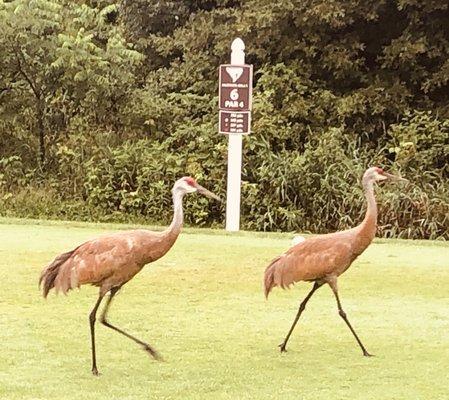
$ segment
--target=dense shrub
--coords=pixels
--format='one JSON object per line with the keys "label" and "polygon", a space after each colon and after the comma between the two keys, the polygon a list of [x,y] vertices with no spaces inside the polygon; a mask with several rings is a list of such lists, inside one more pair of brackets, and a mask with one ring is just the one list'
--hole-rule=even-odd
{"label": "dense shrub", "polygon": [[[380,234],[388,237],[449,238],[449,69],[448,3],[444,1],[421,2],[402,0],[359,2],[314,0],[180,1],[69,2],[64,0],[0,1],[0,215],[115,221],[141,221],[167,224],[171,216],[171,184],[182,175],[192,175],[209,188],[224,197],[226,186],[227,137],[217,135],[217,65],[228,61],[230,38],[240,34],[246,42],[247,61],[255,66],[253,133],[244,139],[242,199],[242,227],[246,229],[327,232],[356,225],[363,217],[364,201],[359,181],[366,167],[377,164],[411,179],[409,186],[383,185],[378,189]],[[186,217],[189,224],[223,226],[224,206],[197,196],[188,196]]]}

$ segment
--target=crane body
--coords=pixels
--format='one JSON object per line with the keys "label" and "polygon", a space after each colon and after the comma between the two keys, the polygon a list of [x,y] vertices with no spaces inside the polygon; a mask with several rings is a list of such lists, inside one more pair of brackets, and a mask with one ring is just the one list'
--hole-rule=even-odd
{"label": "crane body", "polygon": [[370,244],[375,237],[377,226],[377,207],[374,195],[374,183],[388,179],[395,180],[406,180],[388,173],[377,167],[372,167],[365,171],[362,181],[367,203],[367,209],[364,219],[360,225],[354,228],[334,233],[317,236],[300,242],[272,261],[266,269],[264,276],[264,289],[266,298],[274,287],[286,288],[295,283],[301,281],[314,282],[313,288],[302,302],[292,325],[284,341],[280,345],[281,352],[285,352],[287,343],[307,303],[317,289],[326,283],[330,286],[336,298],[339,313],[353,334],[365,356],[370,356],[352,327],[341,305],[338,293],[337,278],[347,270],[353,262]]}
{"label": "crane body", "polygon": [[[85,284],[99,286],[105,295],[111,288],[124,284],[134,277],[145,265],[162,257],[168,252],[176,240],[180,230],[175,232],[152,232],[141,229],[121,232],[102,236],[86,242],[75,249],[60,256],[49,266],[44,284],[45,297],[53,286],[57,292],[66,293],[70,290]],[[55,274],[54,281],[50,278],[49,273]]]}

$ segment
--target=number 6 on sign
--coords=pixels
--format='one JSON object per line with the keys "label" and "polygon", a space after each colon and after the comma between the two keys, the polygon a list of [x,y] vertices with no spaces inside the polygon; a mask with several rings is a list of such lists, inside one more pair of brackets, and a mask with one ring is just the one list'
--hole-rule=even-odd
{"label": "number 6 on sign", "polygon": [[220,66],[219,71],[219,108],[228,111],[251,111],[252,77],[252,66],[243,64],[240,64],[236,66],[231,64],[225,64]]}
{"label": "number 6 on sign", "polygon": [[231,100],[237,100],[239,97],[238,89],[236,88],[231,90],[230,95]]}

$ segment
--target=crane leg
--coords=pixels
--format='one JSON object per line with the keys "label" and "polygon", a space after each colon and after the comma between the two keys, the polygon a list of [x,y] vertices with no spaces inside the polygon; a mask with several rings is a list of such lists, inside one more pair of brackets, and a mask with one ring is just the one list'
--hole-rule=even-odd
{"label": "crane leg", "polygon": [[364,356],[369,357],[373,356],[366,350],[366,349],[359,338],[349,321],[346,314],[342,308],[340,300],[338,295],[338,291],[336,279],[331,279],[328,283],[332,289],[333,292],[335,296],[337,302],[339,314],[343,319],[351,331],[357,341],[359,345],[362,350]]}
{"label": "crane leg", "polygon": [[323,283],[315,282],[313,287],[312,289],[300,304],[297,314],[291,327],[286,337],[283,342],[279,345],[281,353],[282,352],[286,352],[286,346],[289,339],[302,313],[303,312],[308,301],[312,296],[317,289],[322,286]]}
{"label": "crane leg", "polygon": [[103,294],[100,294],[98,299],[96,303],[89,316],[90,327],[91,337],[92,361],[92,373],[97,376],[99,375],[99,374],[96,363],[95,337],[95,329],[96,313],[99,306],[104,296]]}
{"label": "crane leg", "polygon": [[155,349],[150,346],[149,344],[144,342],[133,336],[113,325],[108,322],[106,318],[109,307],[112,300],[120,288],[121,287],[115,287],[110,290],[110,295],[107,299],[107,301],[100,318],[100,322],[107,327],[112,329],[118,332],[132,340],[143,347],[144,350],[148,352],[151,356],[157,360],[162,360],[162,358]]}

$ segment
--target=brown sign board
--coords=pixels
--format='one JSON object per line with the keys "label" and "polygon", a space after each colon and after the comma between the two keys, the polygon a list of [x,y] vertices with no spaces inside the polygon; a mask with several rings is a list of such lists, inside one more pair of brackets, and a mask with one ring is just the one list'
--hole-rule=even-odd
{"label": "brown sign board", "polygon": [[251,115],[250,111],[227,111],[219,110],[219,133],[228,134],[250,134],[250,129]]}
{"label": "brown sign board", "polygon": [[235,65],[226,64],[220,65],[219,72],[219,107],[221,110],[238,111],[250,111],[252,104],[252,77],[253,73],[252,69],[252,65]]}

